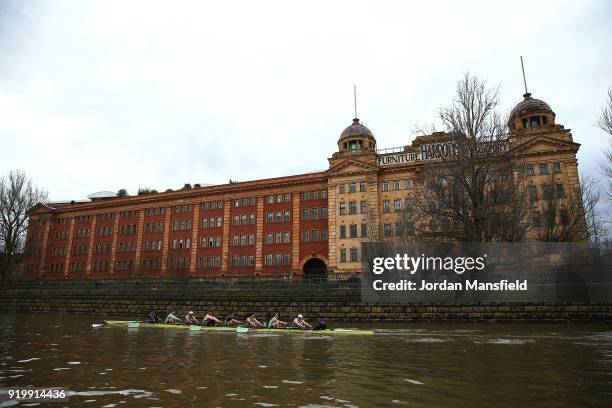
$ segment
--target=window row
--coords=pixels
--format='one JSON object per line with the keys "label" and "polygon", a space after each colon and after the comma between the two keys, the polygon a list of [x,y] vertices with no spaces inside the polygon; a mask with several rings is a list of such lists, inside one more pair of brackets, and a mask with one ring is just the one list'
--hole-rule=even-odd
{"label": "window row", "polygon": [[144,223],[144,228],[145,232],[163,232],[164,230],[164,222],[161,221],[159,222]]}
{"label": "window row", "polygon": [[223,207],[223,201],[208,201],[202,203],[202,209],[205,210],[211,210],[222,209]]}
{"label": "window row", "polygon": [[115,264],[115,271],[120,271],[131,270],[133,265],[133,261],[131,260],[117,260]]}
{"label": "window row", "polygon": [[124,218],[130,218],[137,217],[139,213],[139,210],[133,209],[131,210],[125,210],[120,212],[121,217]]}
{"label": "window row", "polygon": [[98,237],[107,236],[112,236],[113,231],[113,227],[112,227],[108,226],[110,227],[98,227],[97,230],[97,235]]}
{"label": "window row", "polygon": [[230,265],[233,267],[250,267],[254,266],[254,256],[252,255],[231,255],[230,260]]}
{"label": "window row", "polygon": [[[555,186],[551,185],[541,185],[542,193],[542,198],[546,200],[554,198],[554,197],[559,198],[565,198],[564,188],[563,184],[555,184]],[[530,201],[534,202],[538,200],[538,190],[537,186],[531,185],[529,188]]]}
{"label": "window row", "polygon": [[[549,174],[549,163],[540,163],[538,164],[539,174],[541,175],[545,175]],[[560,163],[556,162],[552,163],[552,171],[556,174],[561,172],[561,168]],[[526,167],[527,175],[535,175],[534,164],[528,164]]]}
{"label": "window row", "polygon": [[221,264],[221,257],[219,256],[209,256],[211,257],[200,256],[198,259],[198,265],[200,269],[215,268],[220,268]]}
{"label": "window row", "polygon": [[302,200],[319,199],[326,199],[327,197],[327,190],[317,190],[313,191],[306,191],[302,192]]}
{"label": "window row", "polygon": [[51,250],[51,255],[54,256],[65,256],[67,253],[67,248],[65,247],[52,247]]}
{"label": "window row", "polygon": [[313,208],[303,208],[302,211],[302,220],[316,220],[320,218],[323,219],[327,219],[328,217],[328,211],[327,207],[321,207],[319,212],[319,208],[315,207]]}
{"label": "window row", "polygon": [[30,219],[29,222],[29,226],[44,226],[45,224],[45,220],[42,218],[38,218],[40,219]]}
{"label": "window row", "polygon": [[103,221],[114,220],[115,218],[115,214],[114,212],[110,212],[108,213],[100,213],[96,216],[98,221]]}
{"label": "window row", "polygon": [[72,255],[83,255],[88,253],[88,246],[86,245],[76,245],[78,246],[73,246]]}
{"label": "window row", "polygon": [[86,268],[86,263],[84,262],[72,262],[70,268],[72,272],[85,272]]}
{"label": "window row", "polygon": [[349,224],[348,227],[348,237],[347,234],[347,225],[340,225],[340,238],[342,239],[349,238],[366,237],[368,233],[367,224],[361,224],[359,229],[360,233],[358,236],[358,224]]}
{"label": "window row", "polygon": [[126,225],[121,225],[120,228],[120,235],[128,235],[135,234],[137,229],[137,225],[135,224],[128,224]]}
{"label": "window row", "polygon": [[59,263],[57,264],[50,264],[50,269],[52,273],[64,272],[64,265],[63,263]]}
{"label": "window row", "polygon": [[254,245],[255,243],[255,235],[253,234],[245,234],[241,235],[234,235],[232,236],[231,245],[234,246],[245,246]]}
{"label": "window row", "polygon": [[119,243],[118,250],[120,252],[131,252],[136,251],[136,242],[132,241],[133,242],[123,242]]}
{"label": "window row", "polygon": [[568,225],[570,222],[570,218],[567,209],[562,208],[557,211],[556,209],[550,209],[542,215],[538,212],[534,212],[532,215],[532,226],[538,228],[536,227],[548,226],[548,227],[560,224],[563,225]]}
{"label": "window row", "polygon": [[[354,182],[348,183],[348,191],[349,193],[353,193],[357,192],[357,188],[359,192],[366,192],[366,183],[367,182],[363,181],[358,183]],[[343,194],[347,192],[347,184],[340,184],[339,187],[339,193]]]}
{"label": "window row", "polygon": [[266,203],[269,204],[286,202],[290,202],[292,197],[293,196],[289,193],[283,193],[285,194],[267,195],[266,198]]}
{"label": "window row", "polygon": [[163,207],[156,207],[154,208],[146,208],[145,211],[145,215],[150,216],[162,215],[165,214],[165,208]]}
{"label": "window row", "polygon": [[[357,248],[353,248],[347,249],[344,248],[340,249],[340,263],[353,262],[358,262],[359,260],[359,253]],[[348,255],[348,260],[347,257],[347,253]]]}
{"label": "window row", "polygon": [[96,244],[95,247],[95,253],[109,253],[111,245],[108,243],[104,244]]}
{"label": "window row", "polygon": [[282,265],[287,266],[291,264],[290,261],[290,254],[288,253],[279,253],[275,254],[266,254],[265,257],[265,265],[272,266],[280,266]]}
{"label": "window row", "polygon": [[173,239],[171,242],[171,249],[175,250],[178,249],[189,249],[191,246],[191,239],[189,238],[182,238],[178,239]]}
{"label": "window row", "polygon": [[143,250],[146,251],[158,251],[162,249],[162,242],[163,241],[160,240],[156,241],[144,241],[143,246]]}
{"label": "window row", "polygon": [[65,225],[69,223],[69,218],[67,217],[63,217],[65,218],[60,218],[55,220],[55,224],[58,225]]}
{"label": "window row", "polygon": [[391,207],[391,200],[383,200],[383,213],[390,213],[392,208],[395,212],[399,212],[403,209],[401,208],[410,209],[414,206],[414,201],[412,197],[410,197],[403,200],[404,205],[402,208],[402,199],[397,199],[393,200],[392,207]]}
{"label": "window row", "polygon": [[290,243],[290,233],[288,232],[277,232],[273,233],[267,233],[266,236],[266,244],[285,244]]}
{"label": "window row", "polygon": [[409,180],[403,180],[403,182],[400,180],[395,180],[391,182],[387,181],[383,181],[381,184],[381,190],[384,191],[390,191],[390,186],[394,190],[409,189],[413,187],[413,181],[408,179]]}
{"label": "window row", "polygon": [[75,223],[84,223],[91,222],[92,217],[90,215],[87,215],[83,216],[76,216],[75,219]]}
{"label": "window row", "polygon": [[266,219],[267,223],[275,223],[286,222],[290,222],[291,218],[290,211],[286,210],[284,211],[277,211],[276,213],[270,212],[267,213],[267,217]]}
{"label": "window row", "polygon": [[328,238],[328,233],[327,229],[317,230],[319,229],[314,229],[310,230],[303,230],[302,233],[302,241],[306,242],[311,241],[326,241]]}
{"label": "window row", "polygon": [[[406,236],[404,235],[413,236],[415,233],[415,228],[412,223],[408,223],[405,225],[401,223],[395,223],[395,236]],[[393,230],[393,225],[389,223],[385,223],[383,226],[383,233],[385,237],[389,237],[393,236],[394,231]]]}
{"label": "window row", "polygon": [[222,240],[220,236],[215,236],[217,237],[201,237],[200,240],[200,247],[202,248],[206,248],[206,247],[210,248],[217,247],[221,247],[221,244]]}
{"label": "window row", "polygon": [[168,265],[169,269],[188,269],[190,264],[189,257],[171,257],[169,258],[168,259]]}
{"label": "window row", "polygon": [[248,213],[250,214],[243,213],[245,214],[237,215],[233,215],[232,220],[232,224],[235,225],[247,225],[247,224],[251,225],[255,224],[255,214],[253,213]]}
{"label": "window row", "polygon": [[67,239],[68,237],[68,230],[65,230],[61,231],[55,231],[54,235],[55,237],[55,239]]}
{"label": "window row", "polygon": [[105,272],[109,270],[109,261],[94,261],[92,264],[92,271],[95,272],[100,271]]}
{"label": "window row", "polygon": [[173,207],[173,213],[189,213],[193,211],[193,205],[191,204],[185,204],[181,205],[177,205]]}
{"label": "window row", "polygon": [[245,197],[234,199],[233,202],[234,207],[239,207],[252,206],[256,204],[256,200],[255,197],[251,196],[252,197]]}
{"label": "window row", "polygon": [[206,229],[207,228],[218,228],[222,227],[222,217],[218,217],[216,218],[213,217],[209,218],[203,218],[201,222],[201,224],[202,228]]}
{"label": "window row", "polygon": [[172,223],[172,229],[173,231],[184,230],[191,230],[192,226],[192,220],[190,219],[184,219],[180,220],[173,220]]}
{"label": "window row", "polygon": [[161,262],[159,258],[155,258],[157,259],[143,259],[142,262],[142,266],[144,270],[156,270],[160,269],[161,265]]}
{"label": "window row", "polygon": [[[363,200],[359,202],[359,207],[357,207],[357,201],[349,201],[348,204],[344,202],[339,202],[339,215],[346,215],[348,210],[348,214],[356,214],[358,213],[363,214],[367,214],[367,201]],[[359,208],[359,212],[358,211]]]}
{"label": "window row", "polygon": [[90,230],[88,229],[76,229],[75,232],[75,237],[78,238],[86,238],[90,237]]}

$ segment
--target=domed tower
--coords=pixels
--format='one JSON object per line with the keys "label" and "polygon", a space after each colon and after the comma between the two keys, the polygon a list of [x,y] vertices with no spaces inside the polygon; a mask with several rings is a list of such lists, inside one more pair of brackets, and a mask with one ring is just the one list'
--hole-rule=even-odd
{"label": "domed tower", "polygon": [[354,118],[352,124],[343,130],[338,141],[339,151],[340,155],[347,155],[354,154],[371,153],[375,152],[376,146],[376,140],[372,132],[365,126],[361,124],[358,118]]}
{"label": "domed tower", "polygon": [[534,131],[549,128],[555,125],[555,113],[547,103],[539,99],[532,98],[531,93],[528,92],[523,95],[524,100],[516,105],[511,112],[508,125],[511,132],[520,131]]}

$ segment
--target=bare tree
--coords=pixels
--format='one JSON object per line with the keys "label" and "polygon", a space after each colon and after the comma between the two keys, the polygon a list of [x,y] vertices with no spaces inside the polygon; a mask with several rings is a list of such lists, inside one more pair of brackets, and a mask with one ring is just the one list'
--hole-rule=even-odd
{"label": "bare tree", "polygon": [[39,189],[33,186],[31,180],[27,178],[24,172],[20,170],[11,170],[7,176],[0,178],[0,276],[3,280],[8,277],[9,273],[15,265],[18,254],[22,251],[24,246],[28,220],[27,211],[36,204],[47,201],[47,192]]}
{"label": "bare tree", "polygon": [[419,178],[421,190],[414,200],[413,208],[403,216],[414,228],[421,239],[444,241],[450,240],[476,242],[487,241],[519,241],[524,239],[528,226],[527,220],[529,211],[523,163],[508,150],[507,138],[508,134],[507,123],[496,110],[498,103],[498,87],[488,88],[486,82],[466,73],[457,84],[455,97],[450,105],[439,110],[439,118],[446,132],[432,135],[432,156],[435,160],[423,170]]}
{"label": "bare tree", "polygon": [[[598,119],[598,126],[605,132],[612,136],[612,87],[608,89],[608,97],[602,108],[602,110]],[[609,145],[607,149],[604,153],[604,159],[601,165],[601,171],[608,180],[608,199],[612,199],[612,138],[609,138]]]}
{"label": "bare tree", "polygon": [[542,186],[543,193],[541,210],[541,214],[536,210],[533,214],[533,226],[534,238],[539,241],[552,242],[587,242],[594,246],[600,246],[606,234],[607,221],[605,216],[600,213],[599,206],[601,196],[599,186],[596,180],[588,177],[580,177],[580,188],[567,194],[562,184],[555,183],[554,175],[551,175],[549,182]]}

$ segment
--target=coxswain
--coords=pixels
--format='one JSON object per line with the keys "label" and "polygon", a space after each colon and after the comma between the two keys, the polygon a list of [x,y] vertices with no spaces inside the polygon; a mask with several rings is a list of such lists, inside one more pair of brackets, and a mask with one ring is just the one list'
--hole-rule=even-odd
{"label": "coxswain", "polygon": [[312,329],[314,330],[329,330],[327,325],[324,319],[323,318],[319,318],[318,320],[318,324]]}
{"label": "coxswain", "polygon": [[302,314],[298,314],[298,315],[293,321],[293,325],[298,327],[302,329],[312,329],[312,326],[307,323],[304,319]]}
{"label": "coxswain", "polygon": [[158,323],[159,321],[159,319],[157,317],[156,311],[154,310],[148,314],[148,316],[146,322],[149,323]]}
{"label": "coxswain", "polygon": [[270,329],[274,328],[278,329],[282,328],[282,325],[286,325],[287,323],[278,319],[278,313],[277,313],[269,320],[268,325],[268,329]]}
{"label": "coxswain", "polygon": [[185,322],[190,325],[193,324],[197,324],[199,323],[193,311],[189,311],[189,312],[185,317]]}

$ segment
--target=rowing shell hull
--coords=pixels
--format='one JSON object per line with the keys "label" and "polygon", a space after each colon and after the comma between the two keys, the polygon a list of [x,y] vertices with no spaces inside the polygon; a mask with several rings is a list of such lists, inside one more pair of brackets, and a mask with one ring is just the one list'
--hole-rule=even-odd
{"label": "rowing shell hull", "polygon": [[[133,321],[105,320],[105,324],[112,326],[119,326],[137,328],[152,328],[175,329],[180,329],[194,331],[221,332],[238,332],[237,327],[215,327],[188,325],[180,325],[157,323],[148,323]],[[314,330],[292,329],[272,329],[260,328],[256,329],[252,328],[241,328],[240,333],[287,333],[333,335],[371,335],[375,332],[368,330],[339,329],[331,330]]]}

